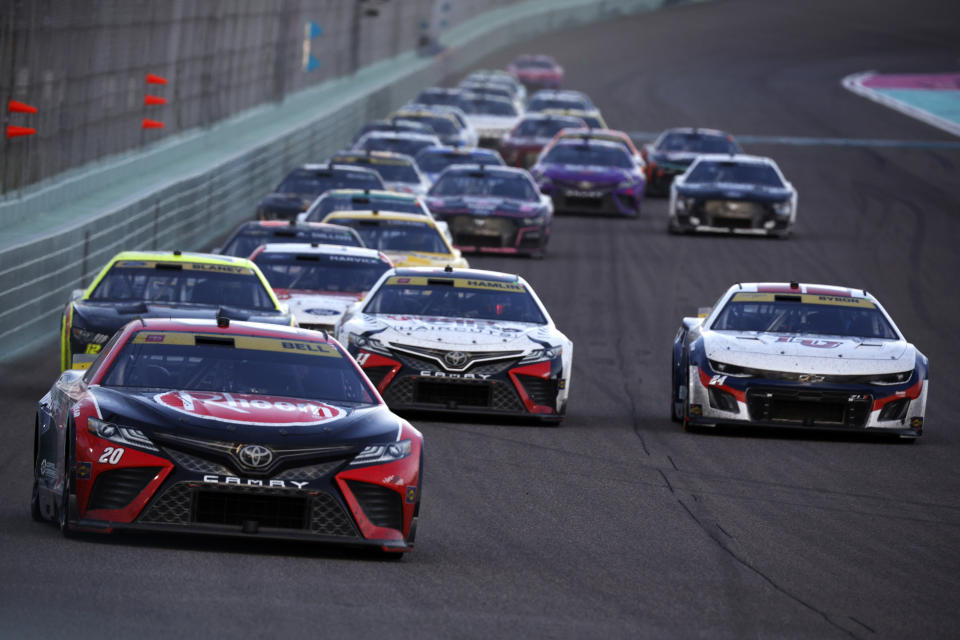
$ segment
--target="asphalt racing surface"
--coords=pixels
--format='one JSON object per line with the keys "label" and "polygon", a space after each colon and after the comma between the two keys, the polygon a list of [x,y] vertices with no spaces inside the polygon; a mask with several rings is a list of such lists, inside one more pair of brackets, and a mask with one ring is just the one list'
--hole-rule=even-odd
{"label": "asphalt racing surface", "polygon": [[[552,34],[492,55],[481,66],[503,66],[519,52],[552,52],[567,69],[567,86],[589,92],[614,127],[643,132],[681,125],[714,126],[745,135],[850,139],[850,146],[747,145],[748,152],[774,156],[800,193],[797,232],[788,240],[667,235],[665,200],[649,200],[639,220],[564,216],[556,222],[549,256],[544,261],[481,257],[474,266],[520,272],[532,283],[576,346],[568,419],[558,428],[415,419],[426,440],[426,479],[417,549],[399,563],[311,545],[150,536],[68,539],[29,518],[31,428],[35,403],[58,374],[55,345],[3,368],[4,443],[0,450],[0,633],[2,637],[644,637],[956,637],[960,626],[960,433],[950,408],[959,397],[960,150],[858,147],[855,140],[950,141],[950,136],[843,90],[840,78],[857,71],[934,72],[956,70],[960,56],[960,4],[933,0],[907,2],[720,0]],[[735,281],[791,279],[863,287],[878,296],[906,334],[931,359],[933,384],[923,438],[915,444],[803,433],[684,433],[668,419],[670,344],[681,317],[711,303]]]}

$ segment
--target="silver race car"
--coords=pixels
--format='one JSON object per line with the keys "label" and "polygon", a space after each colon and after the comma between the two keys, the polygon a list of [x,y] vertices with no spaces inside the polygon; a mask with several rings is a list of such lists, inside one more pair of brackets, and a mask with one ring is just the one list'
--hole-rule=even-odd
{"label": "silver race car", "polygon": [[879,302],[866,291],[793,282],[734,284],[703,317],[685,317],[673,343],[671,417],[686,427],[733,425],[827,429],[853,432],[886,433],[914,439],[922,433],[928,389],[928,359],[906,340]]}

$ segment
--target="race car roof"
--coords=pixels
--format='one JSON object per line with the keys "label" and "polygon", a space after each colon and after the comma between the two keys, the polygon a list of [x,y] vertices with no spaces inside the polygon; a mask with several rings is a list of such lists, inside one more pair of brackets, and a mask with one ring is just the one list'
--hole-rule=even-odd
{"label": "race car roof", "polygon": [[318,243],[267,243],[259,253],[284,254],[331,255],[345,255],[378,259],[386,259],[378,250],[368,248]]}
{"label": "race car roof", "polygon": [[366,163],[375,164],[379,161],[397,165],[413,165],[414,161],[412,157],[408,155],[395,152],[374,150],[362,151],[347,150],[336,153],[331,159],[335,164],[343,163],[344,165],[351,166],[355,163],[361,166],[366,166]]}
{"label": "race car roof", "polygon": [[289,326],[236,320],[231,320],[224,326],[220,326],[217,320],[193,318],[188,319],[166,318],[139,318],[130,322],[127,326],[133,332],[145,330],[162,331],[198,331],[224,334],[229,335],[248,335],[268,337],[306,339],[317,342],[330,343],[334,342],[332,338],[328,338],[322,333]]}
{"label": "race car roof", "polygon": [[707,136],[714,136],[732,138],[732,136],[726,132],[718,129],[694,127],[678,127],[665,130],[659,135],[663,136],[672,133],[699,134]]}
{"label": "race car roof", "polygon": [[712,153],[708,154],[701,154],[697,156],[697,162],[716,161],[729,163],[730,162],[742,164],[760,164],[776,166],[775,162],[772,158],[745,154],[733,154]]}
{"label": "race car roof", "polygon": [[354,165],[339,164],[332,162],[320,164],[308,164],[302,165],[299,169],[311,171],[368,171],[375,174],[376,172],[367,167]]}
{"label": "race car roof", "polygon": [[738,283],[731,286],[727,291],[743,292],[821,295],[840,297],[863,298],[875,301],[874,297],[863,289],[855,289],[841,286],[793,282],[789,283],[779,282],[762,282],[758,283]]}
{"label": "race car roof", "polygon": [[[405,193],[385,190],[373,189],[334,189],[326,192],[322,197],[364,197],[404,201],[413,201],[417,200],[417,196]],[[315,224],[323,224],[330,227],[329,223],[312,223]],[[279,222],[285,223],[283,220]]]}
{"label": "race car roof", "polygon": [[355,219],[377,219],[391,221],[408,221],[426,224],[436,229],[433,218],[420,214],[413,214],[393,212],[384,212],[373,210],[356,210],[354,211],[336,211],[332,212],[325,217],[324,221],[336,223],[336,220]]}
{"label": "race car roof", "polygon": [[[294,222],[287,220],[257,220],[246,222],[242,224],[241,228],[245,229],[256,228],[287,228],[293,230],[321,230],[340,231],[349,232],[342,225],[338,225],[327,223],[310,221]],[[387,193],[391,195],[398,195],[394,192],[388,192],[376,190],[372,193]],[[360,194],[364,194],[362,190],[349,190],[356,191]]]}
{"label": "race car roof", "polygon": [[453,268],[449,269],[428,267],[399,267],[393,269],[393,275],[405,277],[428,276],[444,277],[449,278],[455,277],[477,279],[504,282],[518,282],[522,279],[516,274],[486,270],[466,268]]}
{"label": "race car roof", "polygon": [[523,168],[500,165],[486,165],[467,161],[462,164],[459,163],[450,165],[444,170],[444,174],[464,173],[465,172],[490,174],[491,175],[519,175],[528,176],[529,172]]}
{"label": "race car roof", "polygon": [[245,258],[206,253],[171,251],[124,251],[117,254],[110,260],[110,264],[120,261],[153,261],[160,260],[172,262],[194,263],[227,265],[248,267],[253,266],[251,262]]}

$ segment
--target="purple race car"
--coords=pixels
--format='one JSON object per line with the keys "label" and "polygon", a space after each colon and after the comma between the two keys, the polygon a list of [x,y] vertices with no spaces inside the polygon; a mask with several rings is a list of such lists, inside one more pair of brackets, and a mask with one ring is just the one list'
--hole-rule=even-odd
{"label": "purple race car", "polygon": [[541,192],[551,197],[556,211],[562,211],[619,214],[633,217],[639,215],[645,186],[645,180],[641,167],[622,145],[613,142],[577,139],[561,139],[548,151],[542,155],[531,171],[539,186]]}
{"label": "purple race car", "polygon": [[480,165],[451,165],[441,173],[427,195],[426,204],[435,218],[446,222],[453,236],[455,246],[465,252],[481,252],[511,254],[526,254],[541,258],[545,254],[554,210],[550,198],[540,193],[526,169],[478,164]]}

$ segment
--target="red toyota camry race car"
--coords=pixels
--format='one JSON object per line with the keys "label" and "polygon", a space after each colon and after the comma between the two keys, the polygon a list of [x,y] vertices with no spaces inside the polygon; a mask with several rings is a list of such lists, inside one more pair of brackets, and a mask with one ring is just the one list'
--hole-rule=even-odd
{"label": "red toyota camry race car", "polygon": [[351,356],[323,332],[220,319],[152,319],[131,321],[114,335],[88,370],[66,370],[40,401],[35,424],[32,517],[57,522],[62,531],[108,532],[127,529],[300,539],[376,547],[389,552],[405,552],[413,548],[419,507],[423,437],[408,422],[391,413]]}

